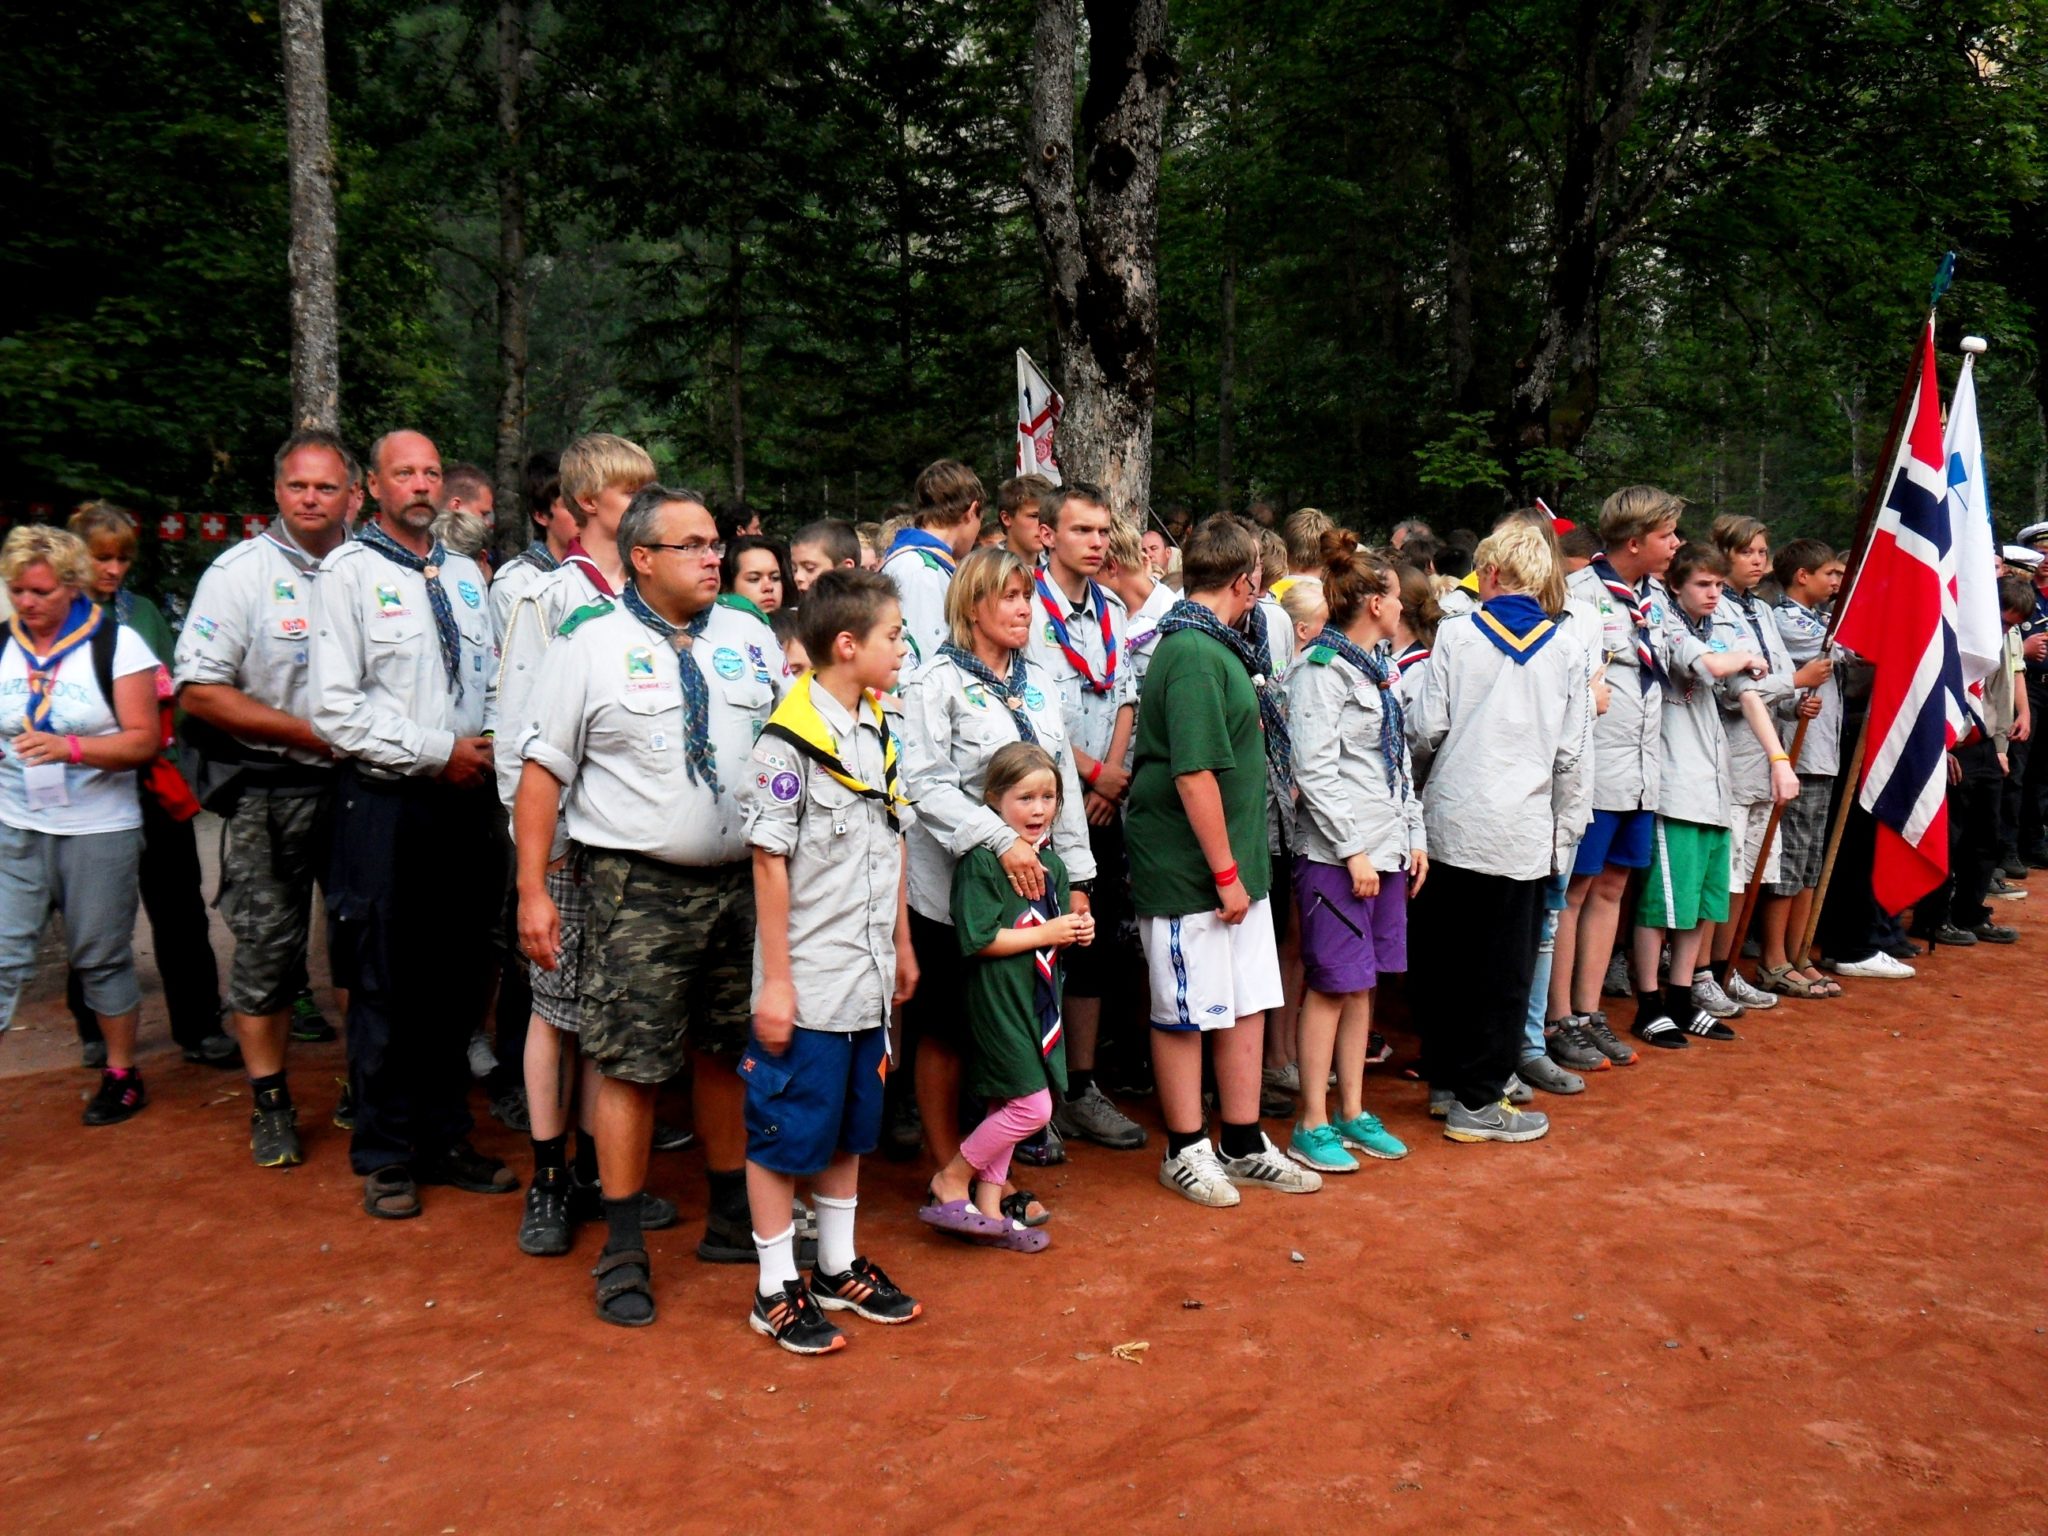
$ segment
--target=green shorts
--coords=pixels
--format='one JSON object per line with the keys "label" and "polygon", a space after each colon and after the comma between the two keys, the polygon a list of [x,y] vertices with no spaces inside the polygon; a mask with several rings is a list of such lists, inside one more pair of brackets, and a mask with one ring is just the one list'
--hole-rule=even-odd
{"label": "green shorts", "polygon": [[691,1050],[737,1059],[749,1041],[755,910],[750,862],[688,869],[609,850],[589,848],[585,867],[588,910],[580,962],[581,1048],[605,1076],[640,1084],[659,1084],[677,1075]]}
{"label": "green shorts", "polygon": [[1726,921],[1729,912],[1731,830],[1659,816],[1655,822],[1652,853],[1637,919],[1641,926],[1686,932],[1706,921]]}

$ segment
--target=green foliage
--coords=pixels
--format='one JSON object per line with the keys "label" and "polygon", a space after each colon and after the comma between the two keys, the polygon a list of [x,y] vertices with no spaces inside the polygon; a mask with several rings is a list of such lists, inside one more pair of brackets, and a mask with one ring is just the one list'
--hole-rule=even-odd
{"label": "green foliage", "polygon": [[1455,492],[1475,488],[1503,490],[1509,479],[1490,438],[1488,413],[1474,413],[1451,413],[1445,417],[1446,434],[1414,450],[1419,466],[1415,477],[1421,485]]}

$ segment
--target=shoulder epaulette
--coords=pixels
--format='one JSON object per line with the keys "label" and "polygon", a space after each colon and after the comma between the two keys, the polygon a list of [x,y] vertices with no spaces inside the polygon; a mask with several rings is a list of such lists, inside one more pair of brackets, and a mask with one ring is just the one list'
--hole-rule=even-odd
{"label": "shoulder epaulette", "polygon": [[572,610],[558,627],[557,635],[568,636],[582,623],[610,612],[615,606],[610,600],[600,599]]}
{"label": "shoulder epaulette", "polygon": [[751,600],[737,593],[720,593],[716,600],[718,605],[750,614],[765,624],[769,622],[767,615]]}
{"label": "shoulder epaulette", "polygon": [[1329,646],[1317,645],[1310,648],[1305,654],[1304,660],[1314,665],[1327,666],[1336,658],[1336,651]]}

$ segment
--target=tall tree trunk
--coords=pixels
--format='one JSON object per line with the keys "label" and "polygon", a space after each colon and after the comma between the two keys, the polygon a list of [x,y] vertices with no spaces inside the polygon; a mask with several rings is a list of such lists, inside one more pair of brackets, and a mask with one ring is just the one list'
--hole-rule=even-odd
{"label": "tall tree trunk", "polygon": [[743,244],[736,224],[728,232],[727,372],[732,492],[735,501],[744,502],[747,495],[746,450],[743,383],[745,332],[744,292],[745,257]]}
{"label": "tall tree trunk", "polygon": [[[499,247],[496,274],[499,361],[501,387],[496,426],[494,470],[497,504],[508,509],[519,504],[524,460],[530,295],[525,279],[527,192],[521,117],[521,90],[526,34],[525,0],[500,0],[497,34],[497,117],[500,136],[498,183]],[[498,543],[509,551],[526,538],[530,524],[519,515],[501,515],[497,520]]]}
{"label": "tall tree trunk", "polygon": [[298,427],[340,430],[337,279],[338,245],[334,190],[335,164],[330,135],[325,60],[323,0],[283,0],[280,16],[285,87],[291,234],[289,253],[293,417]]}
{"label": "tall tree trunk", "polygon": [[1074,171],[1074,81],[1077,21],[1075,0],[1035,0],[1030,152],[1022,177],[1040,242],[1060,346],[1061,385],[1067,401],[1057,447],[1067,477],[1102,484],[1118,517],[1141,522],[1149,506],[1158,342],[1157,232],[1158,182],[1165,112],[1178,72],[1167,46],[1167,0],[1088,0],[1089,78],[1079,120],[1088,155],[1085,207],[1077,195]]}

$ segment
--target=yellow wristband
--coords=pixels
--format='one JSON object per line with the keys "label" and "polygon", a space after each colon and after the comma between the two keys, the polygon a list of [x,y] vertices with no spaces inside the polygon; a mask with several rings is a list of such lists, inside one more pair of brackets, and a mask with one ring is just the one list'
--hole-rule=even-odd
{"label": "yellow wristband", "polygon": [[1782,753],[1772,754],[1768,757],[1770,763],[1790,762],[1789,754]]}

